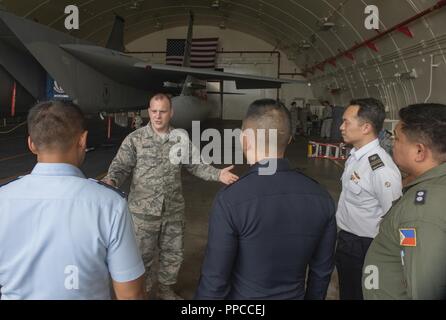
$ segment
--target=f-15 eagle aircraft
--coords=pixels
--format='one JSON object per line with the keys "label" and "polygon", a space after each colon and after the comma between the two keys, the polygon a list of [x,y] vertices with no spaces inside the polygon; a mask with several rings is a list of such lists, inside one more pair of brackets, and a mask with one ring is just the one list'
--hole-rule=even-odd
{"label": "f-15 eagle aircraft", "polygon": [[[189,67],[194,18],[191,12],[183,67],[147,63],[124,52],[124,19],[117,17],[106,47],[100,47],[51,28],[0,10],[0,82],[7,84],[2,87],[10,88],[14,85],[17,108],[23,111],[33,102],[46,99],[48,76],[55,80],[59,87],[87,113],[104,113],[108,114],[146,109],[149,96],[159,92],[171,92],[175,87],[179,94],[172,99],[174,111],[173,125],[180,128],[189,128],[192,122],[206,119],[209,114],[211,106],[204,100],[194,95],[194,91],[206,89],[206,81],[235,81],[237,89],[255,89],[278,88],[285,83],[296,83],[301,81],[285,80],[249,75],[237,74]],[[11,90],[2,90],[0,94],[0,103],[11,100]]]}

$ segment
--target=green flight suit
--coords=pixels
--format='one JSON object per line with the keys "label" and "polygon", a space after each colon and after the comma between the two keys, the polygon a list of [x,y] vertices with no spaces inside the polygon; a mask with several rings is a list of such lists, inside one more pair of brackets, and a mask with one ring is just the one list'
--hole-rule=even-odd
{"label": "green flight suit", "polygon": [[393,299],[446,299],[446,163],[434,168],[419,177],[404,189],[402,198],[396,201],[381,223],[379,233],[372,243],[365,259],[363,277],[363,293],[365,299],[378,299],[382,300]]}

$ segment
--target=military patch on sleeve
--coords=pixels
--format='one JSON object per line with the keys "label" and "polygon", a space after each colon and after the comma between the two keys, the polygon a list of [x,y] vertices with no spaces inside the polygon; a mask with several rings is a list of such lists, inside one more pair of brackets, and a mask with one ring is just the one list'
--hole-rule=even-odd
{"label": "military patch on sleeve", "polygon": [[417,191],[415,199],[415,204],[418,205],[424,205],[426,201],[426,199],[427,191],[423,190],[419,190],[421,191]]}
{"label": "military patch on sleeve", "polygon": [[382,161],[378,154],[374,154],[368,158],[369,160],[370,165],[373,171],[374,171],[385,166],[385,165]]}
{"label": "military patch on sleeve", "polygon": [[406,247],[417,247],[416,230],[415,228],[405,228],[403,229],[399,229],[400,237],[400,245]]}
{"label": "military patch on sleeve", "polygon": [[117,188],[109,185],[106,183],[102,181],[100,181],[93,179],[89,179],[109,189],[114,191],[119,194],[122,198],[126,198],[127,196],[128,195]]}

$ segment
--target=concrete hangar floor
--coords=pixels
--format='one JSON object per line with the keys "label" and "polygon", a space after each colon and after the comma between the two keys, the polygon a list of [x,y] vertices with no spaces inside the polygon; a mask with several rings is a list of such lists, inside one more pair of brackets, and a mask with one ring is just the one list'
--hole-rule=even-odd
{"label": "concrete hangar floor", "polygon": [[[183,192],[186,203],[185,259],[181,269],[176,287],[178,293],[186,299],[192,299],[198,284],[202,262],[207,242],[208,222],[208,217],[214,197],[222,185],[215,182],[206,182],[191,175],[183,169]],[[131,130],[113,125],[112,140],[106,141],[106,125],[99,120],[89,120],[89,147],[95,147],[93,151],[88,151],[82,170],[88,178],[99,179],[104,176],[122,141]],[[300,137],[288,147],[287,156],[293,167],[319,182],[328,189],[334,200],[338,200],[341,189],[339,181],[342,173],[342,166],[330,160],[322,159],[307,159],[307,139]],[[36,158],[28,151],[26,139],[27,135],[25,125],[11,133],[0,135],[0,185],[6,183],[19,176],[28,174],[36,163]],[[202,130],[212,127],[219,130],[240,128],[241,123],[236,121],[209,120],[202,125]],[[337,274],[335,270],[326,299],[339,299]],[[233,172],[241,176],[247,169],[247,165],[237,165]],[[129,192],[129,184],[127,181],[122,188],[124,192]],[[8,128],[2,128],[0,131],[6,132]]]}

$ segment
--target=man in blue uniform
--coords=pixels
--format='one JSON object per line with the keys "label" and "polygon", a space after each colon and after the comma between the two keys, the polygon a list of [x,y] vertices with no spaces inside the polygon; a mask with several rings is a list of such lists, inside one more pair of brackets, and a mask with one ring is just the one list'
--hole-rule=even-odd
{"label": "man in blue uniform", "polygon": [[[291,127],[289,113],[281,103],[268,99],[254,102],[250,107],[243,124],[242,142],[244,153],[251,168],[237,183],[220,191],[215,200],[210,217],[208,243],[196,297],[198,299],[325,299],[327,290],[334,265],[334,251],[336,236],[335,206],[328,192],[316,182],[291,168],[288,160],[284,159],[285,150],[291,139]],[[261,140],[266,141],[266,146],[262,147]]]}
{"label": "man in blue uniform", "polygon": [[28,116],[29,148],[37,157],[38,162],[31,174],[10,183],[0,188],[0,283],[2,299],[110,299],[111,282],[117,299],[135,299],[144,298],[144,267],[135,239],[132,222],[124,195],[95,181],[86,179],[79,168],[84,159],[87,139],[86,122],[79,108],[72,104],[57,102],[44,102],[31,109]]}

